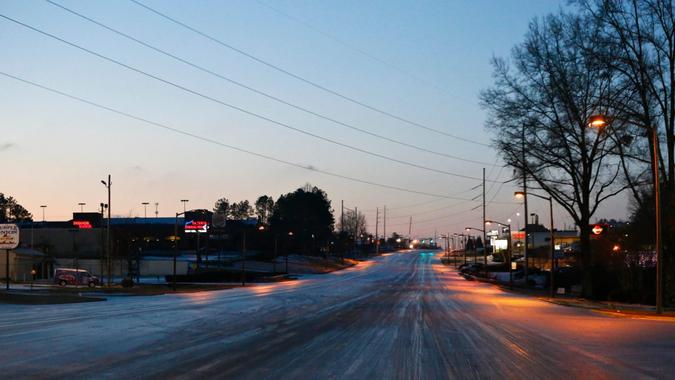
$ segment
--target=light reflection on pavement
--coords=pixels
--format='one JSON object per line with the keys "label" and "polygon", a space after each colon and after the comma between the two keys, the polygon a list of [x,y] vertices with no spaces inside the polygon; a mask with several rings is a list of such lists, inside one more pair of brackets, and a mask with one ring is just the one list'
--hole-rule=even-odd
{"label": "light reflection on pavement", "polygon": [[612,317],[586,310],[556,305],[501,289],[493,285],[463,279],[451,268],[441,265],[438,257],[413,251],[385,255],[342,271],[327,274],[302,276],[299,280],[218,291],[150,297],[118,297],[102,303],[38,306],[0,305],[0,367],[5,378],[107,377],[204,378],[372,378],[428,379],[433,378],[671,378],[675,371],[675,323]]}

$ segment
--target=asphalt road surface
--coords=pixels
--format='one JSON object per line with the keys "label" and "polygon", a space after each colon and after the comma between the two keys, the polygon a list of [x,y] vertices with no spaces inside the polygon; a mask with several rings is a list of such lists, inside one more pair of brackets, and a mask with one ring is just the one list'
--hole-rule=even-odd
{"label": "asphalt road surface", "polygon": [[34,378],[125,378],[332,379],[381,379],[512,378],[516,379],[597,378],[675,378],[675,324],[671,321],[614,317],[583,309],[560,306],[503,291],[492,285],[464,280],[428,252],[412,251],[390,254],[340,272],[305,277],[298,281],[212,292],[150,297],[111,297],[107,302],[42,306],[0,305],[0,377],[7,379]]}

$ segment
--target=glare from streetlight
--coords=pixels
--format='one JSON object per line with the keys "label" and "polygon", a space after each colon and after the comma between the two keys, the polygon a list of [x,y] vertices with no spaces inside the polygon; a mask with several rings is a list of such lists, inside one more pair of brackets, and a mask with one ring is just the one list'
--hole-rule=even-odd
{"label": "glare from streetlight", "polygon": [[525,197],[525,193],[522,191],[518,191],[514,192],[514,195],[516,199],[523,199]]}
{"label": "glare from streetlight", "polygon": [[600,114],[597,115],[594,115],[590,117],[588,122],[588,126],[592,128],[601,128],[608,124],[605,116]]}

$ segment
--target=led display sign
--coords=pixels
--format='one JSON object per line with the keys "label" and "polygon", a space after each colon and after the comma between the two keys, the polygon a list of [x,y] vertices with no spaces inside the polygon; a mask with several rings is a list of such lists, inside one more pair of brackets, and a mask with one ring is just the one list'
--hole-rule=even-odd
{"label": "led display sign", "polygon": [[90,221],[82,220],[73,220],[72,225],[73,223],[73,226],[78,228],[81,229],[92,229],[93,227]]}
{"label": "led display sign", "polygon": [[209,223],[207,221],[193,220],[189,220],[191,221],[186,221],[185,224],[184,231],[187,233],[204,233],[208,232],[209,227]]}

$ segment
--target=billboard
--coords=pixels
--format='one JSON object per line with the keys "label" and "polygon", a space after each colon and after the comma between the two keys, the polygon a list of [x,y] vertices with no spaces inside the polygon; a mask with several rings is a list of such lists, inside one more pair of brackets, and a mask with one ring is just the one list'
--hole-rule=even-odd
{"label": "billboard", "polygon": [[207,233],[212,223],[213,213],[207,210],[193,210],[185,213],[184,233]]}
{"label": "billboard", "polygon": [[102,223],[103,216],[98,212],[79,212],[73,213],[72,223],[73,227],[81,229],[86,229],[97,228],[101,227]]}

